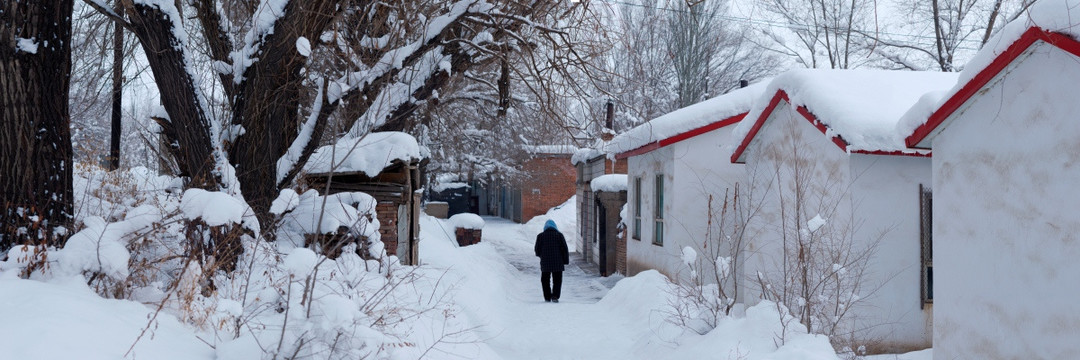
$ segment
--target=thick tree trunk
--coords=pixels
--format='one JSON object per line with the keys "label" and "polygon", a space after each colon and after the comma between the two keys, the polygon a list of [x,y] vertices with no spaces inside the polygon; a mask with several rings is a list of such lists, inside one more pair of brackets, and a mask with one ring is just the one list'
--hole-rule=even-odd
{"label": "thick tree trunk", "polygon": [[70,226],[73,214],[72,167],[72,151],[68,97],[69,82],[72,0],[7,0],[0,3],[0,251],[5,251],[15,244],[34,244],[63,245],[66,233],[57,229]]}
{"label": "thick tree trunk", "polygon": [[316,42],[318,37],[338,15],[342,8],[340,0],[289,1],[282,17],[276,22],[273,34],[268,35],[261,45],[259,59],[246,69],[235,100],[232,123],[244,126],[244,132],[230,149],[230,161],[235,167],[245,198],[263,225],[268,225],[271,218],[269,212],[270,204],[278,194],[277,162],[287,151],[291,143],[296,138],[301,116],[298,112],[301,91],[303,87],[301,71],[308,59],[297,51],[297,39],[302,36]]}
{"label": "thick tree trunk", "polygon": [[203,100],[188,68],[184,46],[173,32],[174,26],[179,28],[179,19],[171,19],[169,14],[157,7],[135,2],[126,9],[130,29],[140,41],[161,93],[161,101],[170,118],[159,123],[170,143],[169,150],[177,161],[182,175],[191,178],[188,186],[217,191],[220,182],[215,173],[214,149],[209,128],[211,121],[203,107]]}

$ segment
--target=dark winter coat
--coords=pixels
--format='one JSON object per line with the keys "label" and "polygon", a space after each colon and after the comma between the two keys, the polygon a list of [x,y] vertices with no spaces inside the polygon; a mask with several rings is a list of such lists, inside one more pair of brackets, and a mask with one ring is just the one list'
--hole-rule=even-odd
{"label": "dark winter coat", "polygon": [[555,227],[551,227],[538,234],[534,248],[536,256],[540,257],[541,269],[542,272],[560,272],[564,270],[564,265],[569,263],[569,259],[568,248],[564,237]]}

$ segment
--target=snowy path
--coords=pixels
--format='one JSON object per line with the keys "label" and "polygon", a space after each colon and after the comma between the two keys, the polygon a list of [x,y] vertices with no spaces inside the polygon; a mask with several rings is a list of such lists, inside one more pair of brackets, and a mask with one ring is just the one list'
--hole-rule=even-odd
{"label": "snowy path", "polygon": [[585,271],[580,267],[587,266],[576,253],[571,256],[576,259],[567,267],[564,276],[561,299],[559,304],[543,302],[540,280],[539,260],[535,256],[532,248],[535,234],[525,234],[522,225],[498,218],[485,218],[486,223],[482,241],[491,244],[517,271],[507,289],[510,293],[510,313],[501,332],[489,340],[488,344],[505,359],[622,359],[631,357],[629,351],[635,347],[633,337],[614,335],[625,334],[628,328],[639,327],[639,323],[602,307],[597,301],[603,297],[618,278],[600,278],[595,270]]}

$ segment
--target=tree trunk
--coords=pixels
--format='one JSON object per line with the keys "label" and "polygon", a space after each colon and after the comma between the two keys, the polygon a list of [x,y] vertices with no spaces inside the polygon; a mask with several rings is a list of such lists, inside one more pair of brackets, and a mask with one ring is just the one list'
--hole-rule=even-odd
{"label": "tree trunk", "polygon": [[62,247],[67,231],[56,231],[62,227],[69,227],[73,216],[72,157],[68,95],[69,84],[72,0],[8,0],[0,3],[0,251],[4,251],[17,244],[45,244]]}
{"label": "tree trunk", "polygon": [[[110,141],[110,156],[109,170],[118,170],[120,163],[120,145],[122,114],[123,57],[123,30],[120,24],[114,22],[113,45],[112,82],[111,136]],[[115,8],[119,9],[119,2]]]}
{"label": "tree trunk", "polygon": [[184,46],[173,32],[174,27],[179,28],[179,19],[173,19],[156,5],[136,3],[126,7],[129,28],[140,41],[159,89],[168,89],[161,91],[161,102],[169,116],[168,121],[158,121],[169,142],[169,150],[178,163],[182,176],[188,176],[190,180],[188,186],[213,190],[219,189],[219,180],[215,175],[214,150],[209,128],[210,120],[203,107],[201,92],[196,86],[188,67]]}
{"label": "tree trunk", "polygon": [[291,143],[297,136],[300,123],[299,102],[303,87],[301,71],[308,59],[296,50],[297,39],[302,36],[314,41],[328,26],[342,8],[339,0],[315,0],[311,1],[290,1],[286,6],[284,14],[275,24],[275,31],[261,43],[259,60],[246,69],[235,100],[232,124],[243,126],[244,130],[230,150],[230,162],[234,165],[245,199],[254,211],[261,224],[269,225],[271,217],[269,212],[270,204],[278,194],[277,162],[287,151]]}

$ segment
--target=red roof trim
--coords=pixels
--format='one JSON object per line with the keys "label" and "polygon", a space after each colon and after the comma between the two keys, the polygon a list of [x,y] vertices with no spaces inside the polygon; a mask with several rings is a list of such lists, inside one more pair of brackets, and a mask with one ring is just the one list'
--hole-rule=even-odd
{"label": "red roof trim", "polygon": [[[732,163],[744,163],[739,160],[752,140],[757,134],[781,100],[790,104],[789,98],[784,90],[778,90],[768,105],[761,114],[739,146],[732,155],[730,159]],[[850,152],[852,153],[875,155],[906,156],[921,157],[931,157],[931,153],[906,152],[901,150],[895,151],[867,150],[855,150]],[[829,128],[804,106],[798,106],[795,110],[806,119],[817,129],[824,135],[828,132]],[[833,135],[830,140],[841,150],[847,152],[849,144],[839,135]]]}
{"label": "red roof trim", "polygon": [[690,130],[664,139],[662,139],[616,155],[616,160],[621,160],[626,158],[643,154],[704,134],[708,132],[732,125],[742,120],[746,116],[746,112]]}
{"label": "red roof trim", "polygon": [[782,90],[778,90],[772,98],[767,106],[752,126],[743,140],[733,153],[730,159],[732,163],[741,163],[739,159],[748,146],[750,142],[756,135],[764,124],[765,121],[781,100],[789,103],[789,99],[786,93]]}
{"label": "red roof trim", "polygon": [[1080,57],[1080,43],[1067,35],[1047,31],[1038,27],[1030,27],[1019,39],[1014,42],[1002,53],[995,58],[991,63],[968,82],[929,117],[926,123],[920,126],[909,136],[904,140],[907,146],[916,149],[921,142],[950,116],[1002,71],[1037,41],[1043,41],[1076,56]]}

